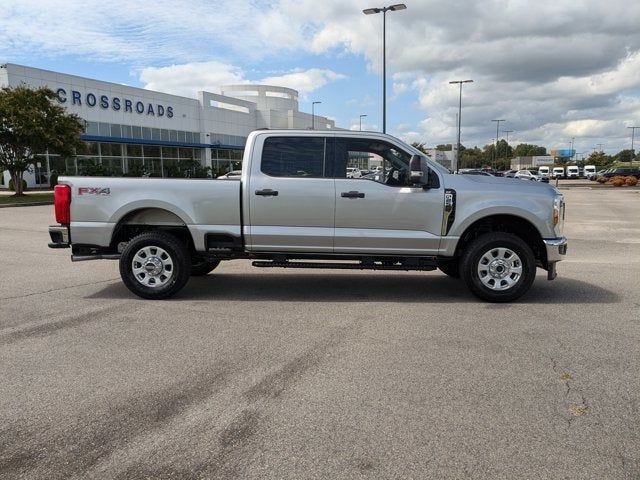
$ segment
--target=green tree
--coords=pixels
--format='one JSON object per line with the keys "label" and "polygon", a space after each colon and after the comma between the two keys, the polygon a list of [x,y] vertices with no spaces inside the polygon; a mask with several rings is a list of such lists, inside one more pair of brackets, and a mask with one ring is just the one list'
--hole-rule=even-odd
{"label": "green tree", "polygon": [[415,148],[423,153],[427,154],[427,148],[425,143],[416,142],[412,142],[411,145]]}
{"label": "green tree", "polygon": [[32,170],[35,156],[48,150],[64,155],[69,155],[82,146],[80,135],[83,131],[83,124],[78,116],[67,114],[65,109],[54,103],[56,95],[51,89],[44,87],[32,89],[23,85],[13,88],[5,87],[0,90],[0,172],[8,170],[12,178],[16,196],[23,195],[23,172]]}
{"label": "green tree", "polygon": [[453,149],[452,144],[440,144],[436,146],[436,150],[441,151],[452,151]]}
{"label": "green tree", "polygon": [[612,158],[616,162],[631,162],[633,159],[633,154],[631,149],[627,149],[619,152]]}
{"label": "green tree", "polygon": [[535,156],[548,155],[545,147],[529,144],[524,144],[524,143],[516,146],[513,152],[513,157],[524,156]]}
{"label": "green tree", "polygon": [[592,153],[585,162],[585,164],[594,165],[598,167],[610,166],[612,162],[612,158],[608,156],[601,151],[597,151]]}

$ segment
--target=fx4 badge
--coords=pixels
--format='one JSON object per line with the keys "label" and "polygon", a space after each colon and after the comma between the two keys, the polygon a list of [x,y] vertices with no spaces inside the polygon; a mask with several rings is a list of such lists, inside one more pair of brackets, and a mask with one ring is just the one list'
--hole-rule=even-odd
{"label": "fx4 badge", "polygon": [[110,195],[110,188],[94,187],[79,187],[78,190],[78,195]]}

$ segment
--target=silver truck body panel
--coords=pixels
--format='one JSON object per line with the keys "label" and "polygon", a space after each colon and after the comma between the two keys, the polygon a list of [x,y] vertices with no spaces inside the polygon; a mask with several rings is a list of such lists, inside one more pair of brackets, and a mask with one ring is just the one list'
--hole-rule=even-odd
{"label": "silver truck body panel", "polygon": [[[193,238],[197,250],[204,250],[204,233],[227,233],[240,234],[240,182],[187,179],[117,178],[111,177],[60,177],[59,183],[71,186],[72,190],[71,215],[71,239],[73,243],[109,246],[115,226],[128,215],[135,217],[136,213],[147,209],[163,210],[172,214],[171,218],[177,218],[193,233],[198,234]],[[144,224],[154,216],[152,214],[139,217]],[[87,193],[95,189],[96,193]],[[164,216],[162,220],[166,221],[168,217]]]}

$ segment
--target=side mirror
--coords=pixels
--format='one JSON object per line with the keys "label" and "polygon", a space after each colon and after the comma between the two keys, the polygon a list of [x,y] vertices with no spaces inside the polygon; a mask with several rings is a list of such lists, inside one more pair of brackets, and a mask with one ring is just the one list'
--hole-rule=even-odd
{"label": "side mirror", "polygon": [[424,187],[428,184],[428,171],[429,171],[426,160],[425,158],[419,155],[413,155],[410,160],[409,168],[410,172],[410,182],[411,184]]}

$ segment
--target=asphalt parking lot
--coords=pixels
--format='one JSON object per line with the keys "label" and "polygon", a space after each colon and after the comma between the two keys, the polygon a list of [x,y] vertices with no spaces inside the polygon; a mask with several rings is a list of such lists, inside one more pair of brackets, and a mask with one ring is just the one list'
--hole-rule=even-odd
{"label": "asphalt parking lot", "polygon": [[568,259],[559,265],[559,277],[551,283],[541,271],[531,291],[518,303],[501,305],[478,302],[461,283],[436,272],[418,273],[259,270],[244,262],[227,263],[205,278],[194,278],[178,297],[158,303],[133,297],[119,281],[117,262],[101,261],[71,264],[68,251],[47,249],[47,225],[53,221],[51,206],[0,209],[0,479],[141,478],[253,478],[257,479],[412,478],[550,478],[639,479],[640,471],[640,189],[593,189],[578,185],[564,191],[568,205],[566,233],[570,239]]}

